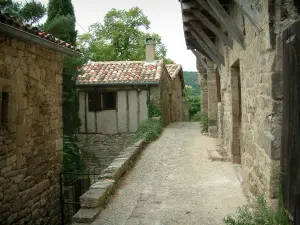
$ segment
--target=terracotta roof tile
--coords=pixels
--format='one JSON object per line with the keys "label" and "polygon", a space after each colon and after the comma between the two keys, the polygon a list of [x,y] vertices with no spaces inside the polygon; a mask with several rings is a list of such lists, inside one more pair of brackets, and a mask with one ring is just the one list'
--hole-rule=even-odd
{"label": "terracotta roof tile", "polygon": [[172,79],[176,79],[175,78],[180,70],[181,69],[181,65],[179,64],[167,64],[166,67],[168,72]]}
{"label": "terracotta roof tile", "polygon": [[11,16],[6,13],[2,13],[0,10],[0,23],[3,23],[12,27],[22,30],[26,32],[34,35],[54,43],[56,44],[79,52],[79,49],[74,46],[63,41],[44,31],[37,28],[38,27],[33,27],[27,24],[25,24],[21,21]]}
{"label": "terracotta roof tile", "polygon": [[110,62],[90,62],[82,67],[82,74],[79,75],[77,79],[77,84],[105,84],[138,83],[144,83],[151,82],[158,83],[162,74],[158,68],[160,63],[156,61],[153,63],[147,63],[143,61],[112,61]]}

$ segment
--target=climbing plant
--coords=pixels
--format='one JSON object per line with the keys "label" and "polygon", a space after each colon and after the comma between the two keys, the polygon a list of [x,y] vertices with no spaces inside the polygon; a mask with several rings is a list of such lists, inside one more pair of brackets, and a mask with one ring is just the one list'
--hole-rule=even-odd
{"label": "climbing plant", "polygon": [[[79,73],[78,69],[84,64],[85,58],[76,59],[68,56],[63,56],[63,74],[62,72],[63,79],[63,133],[64,135],[63,158],[64,171],[69,172],[74,172],[83,169],[80,154],[80,150],[78,146],[78,139],[77,135],[81,124],[79,117],[79,104],[78,91],[76,87],[76,78]],[[75,24],[76,20],[73,6],[71,0],[50,0],[48,4],[48,17],[44,27],[46,31],[63,40],[75,46],[76,44],[77,32],[75,28]]]}
{"label": "climbing plant", "polygon": [[147,101],[148,115],[149,118],[157,117],[161,116],[161,112],[159,108],[158,107],[154,105],[152,101],[148,99]]}

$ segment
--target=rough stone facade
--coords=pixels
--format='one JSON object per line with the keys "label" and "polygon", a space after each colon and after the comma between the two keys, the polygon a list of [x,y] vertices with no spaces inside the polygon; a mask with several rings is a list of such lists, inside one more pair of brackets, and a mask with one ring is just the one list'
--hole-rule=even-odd
{"label": "rough stone facade", "polygon": [[217,88],[215,84],[214,75],[209,76],[210,71],[206,71],[207,75],[208,99],[208,114],[211,126],[215,117],[218,123],[218,133],[222,140],[224,148],[232,158],[233,163],[241,163],[243,174],[243,184],[247,192],[250,196],[262,193],[266,195],[269,199],[273,199],[277,197],[277,186],[279,171],[278,173],[280,154],[282,96],[281,90],[282,86],[282,61],[281,32],[294,21],[300,18],[292,1],[262,1],[256,1],[255,6],[259,10],[261,31],[258,31],[254,25],[243,14],[237,4],[231,3],[229,6],[229,14],[234,19],[236,24],[244,33],[246,50],[243,50],[235,41],[232,50],[217,40],[217,44],[220,52],[225,58],[225,66],[222,65],[218,70],[221,78],[221,90],[222,101],[218,106],[214,100],[217,96],[212,89]]}
{"label": "rough stone facade", "polygon": [[6,225],[13,224],[60,224],[59,185],[59,175],[61,167],[62,133],[62,79],[61,75],[62,69],[62,63],[61,54],[34,44],[25,43],[0,34],[0,81],[1,97],[3,101],[3,95],[8,95],[7,110],[4,102],[0,105],[2,114],[8,114],[8,121],[1,120],[0,147],[0,224]]}

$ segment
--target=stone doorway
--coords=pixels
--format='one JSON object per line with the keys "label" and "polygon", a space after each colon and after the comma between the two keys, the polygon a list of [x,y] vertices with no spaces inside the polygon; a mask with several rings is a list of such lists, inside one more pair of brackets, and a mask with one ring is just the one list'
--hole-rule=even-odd
{"label": "stone doorway", "polygon": [[231,67],[231,77],[232,99],[232,139],[231,146],[232,162],[238,164],[242,163],[241,162],[240,140],[241,118],[242,113],[241,108],[241,92],[240,71],[240,63],[238,59]]}

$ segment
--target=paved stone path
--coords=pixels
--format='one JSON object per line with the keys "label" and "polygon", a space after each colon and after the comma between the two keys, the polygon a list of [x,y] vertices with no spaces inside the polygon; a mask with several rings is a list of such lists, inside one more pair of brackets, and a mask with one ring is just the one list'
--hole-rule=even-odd
{"label": "paved stone path", "polygon": [[93,224],[94,225],[192,225],[216,225],[223,224],[222,219],[229,213],[235,212],[238,206],[247,203],[233,166],[230,162],[212,161],[208,156],[208,151],[217,149],[216,140],[205,136],[201,135],[198,123],[176,123],[168,126],[164,131],[161,137],[150,145],[144,151],[132,171],[127,174],[112,199]]}

